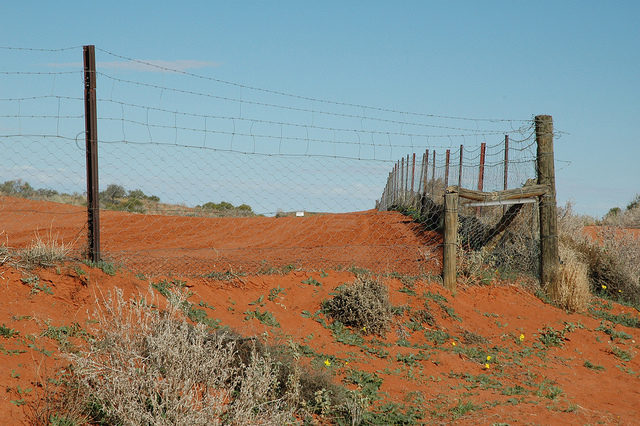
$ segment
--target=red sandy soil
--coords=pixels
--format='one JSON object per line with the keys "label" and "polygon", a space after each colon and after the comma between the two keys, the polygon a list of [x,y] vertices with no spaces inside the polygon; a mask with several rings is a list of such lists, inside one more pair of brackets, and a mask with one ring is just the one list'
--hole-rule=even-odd
{"label": "red sandy soil", "polygon": [[[495,279],[489,286],[460,285],[456,295],[447,291],[437,282],[380,277],[389,289],[391,304],[415,310],[426,309],[433,315],[433,323],[412,323],[408,311],[394,317],[392,326],[383,337],[364,336],[364,345],[351,345],[338,342],[330,330],[307,314],[315,314],[337,286],[355,280],[353,272],[328,268],[321,270],[318,264],[282,274],[245,275],[227,282],[195,277],[185,278],[194,306],[203,308],[209,316],[247,336],[267,334],[280,342],[290,339],[311,349],[316,355],[302,358],[315,368],[328,369],[339,383],[353,369],[377,374],[382,380],[381,395],[385,401],[414,406],[424,411],[423,423],[490,424],[640,424],[640,329],[609,323],[604,324],[631,337],[614,339],[598,328],[602,322],[589,313],[570,314],[541,301],[522,285]],[[17,267],[10,258],[0,266],[0,324],[18,332],[11,337],[0,337],[0,424],[29,424],[34,411],[45,407],[41,399],[51,386],[49,379],[68,363],[57,341],[42,334],[50,326],[70,326],[75,323],[86,329],[97,299],[118,287],[128,296],[149,292],[149,283],[160,277],[148,279],[122,268],[114,277],[80,263],[68,262],[52,268],[31,270]],[[348,223],[352,224],[361,216],[386,218],[369,221],[401,241],[412,241],[412,224],[393,215],[369,212],[311,218],[291,218],[286,230],[301,239],[305,232],[320,235]],[[10,211],[5,201],[0,227],[10,235],[10,246],[19,247],[31,238],[34,224],[50,226]],[[57,214],[53,230],[66,238],[78,232],[83,217],[68,206],[54,205]],[[260,233],[236,233],[229,224],[229,234],[253,246],[267,245],[273,237],[281,244],[299,244],[271,229],[268,239]],[[605,312],[640,317],[636,310],[597,299],[592,308]],[[545,327],[566,331],[560,347],[545,347],[540,340]],[[268,327],[254,318],[248,320],[246,311],[271,312],[281,327]],[[114,233],[110,236],[125,244],[151,245],[152,239]],[[352,252],[359,256],[358,247],[373,245],[381,237],[363,232]],[[152,217],[152,223],[166,222],[176,224],[203,223],[201,219]],[[191,243],[200,248],[195,232],[192,237],[173,242],[177,248]],[[28,202],[28,208],[40,212],[50,207],[50,203]],[[245,219],[280,223],[284,218],[224,219],[242,224]],[[624,361],[612,353],[615,347],[631,355],[631,361]],[[385,265],[386,258],[367,259],[365,265]],[[130,223],[146,224],[144,215],[131,215]],[[321,241],[310,251],[326,258]],[[463,414],[458,408],[469,401],[474,407]],[[126,214],[104,214],[123,223]],[[350,239],[332,244],[344,246],[357,237],[349,230]],[[33,275],[39,277],[38,286],[49,291],[34,289]],[[276,296],[269,298],[271,289],[283,289]],[[442,342],[434,342],[435,335],[446,336]],[[599,369],[585,367],[586,360]],[[305,229],[293,232],[296,223]],[[324,229],[312,230],[311,223]],[[310,276],[321,285],[313,285]]]}
{"label": "red sandy soil", "polygon": [[[635,238],[640,239],[640,228],[612,228],[616,234],[622,236],[623,234],[627,234],[632,236]],[[600,234],[604,227],[592,225],[594,226],[585,226],[584,229],[585,234],[589,236],[594,239],[601,238]]]}
{"label": "red sandy soil", "polygon": [[[342,214],[327,214],[299,217],[211,218],[149,215],[100,210],[102,257],[127,265],[133,270],[149,273],[178,273],[195,275],[227,270],[255,272],[268,267],[293,264],[307,268],[326,268],[357,266],[378,271],[393,271],[407,273],[439,273],[441,262],[440,236],[436,232],[419,231],[419,226],[400,213],[371,211]],[[86,247],[86,207],[0,196],[0,231],[5,230],[9,246],[18,248],[30,244],[36,233],[45,239],[49,234],[73,245],[79,253]]]}

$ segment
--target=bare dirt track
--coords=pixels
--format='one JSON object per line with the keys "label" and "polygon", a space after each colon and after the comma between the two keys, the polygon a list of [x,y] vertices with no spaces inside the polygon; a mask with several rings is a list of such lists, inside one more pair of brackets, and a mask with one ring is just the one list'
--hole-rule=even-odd
{"label": "bare dirt track", "polygon": [[[381,272],[392,271],[407,273],[440,273],[441,257],[441,238],[436,232],[422,231],[418,225],[399,213],[370,211],[340,214],[327,214],[298,217],[202,218],[196,217],[148,215],[101,210],[101,245],[104,257],[127,265],[133,270],[149,273],[178,273],[194,275],[230,270],[254,272],[265,267],[291,265],[314,269],[356,266]],[[9,245],[13,247],[24,247],[32,241],[36,232],[43,235],[49,232],[66,242],[72,242],[80,252],[86,239],[86,209],[78,206],[0,196],[0,230],[5,230]]]}
{"label": "bare dirt track", "polygon": [[[339,334],[320,310],[322,301],[328,299],[338,286],[355,280],[354,272],[311,262],[311,266],[280,273],[274,269],[258,274],[228,276],[222,280],[194,276],[185,278],[193,303],[213,318],[247,336],[267,335],[274,340],[291,341],[307,348],[302,361],[317,369],[326,369],[339,383],[354,372],[366,372],[379,380],[377,406],[392,402],[401,413],[412,407],[422,414],[412,422],[432,424],[640,424],[640,328],[620,324],[640,319],[638,310],[595,298],[590,312],[571,314],[545,303],[521,284],[494,278],[490,285],[461,285],[456,295],[445,290],[437,280],[417,279],[399,274],[379,276],[389,290],[391,304],[397,307],[391,327],[384,336],[364,335],[354,329],[350,340]],[[139,275],[135,269],[122,268],[113,276],[75,261],[44,269],[24,269],[9,258],[0,265],[0,325],[11,331],[0,337],[0,424],[29,424],[35,411],[47,408],[41,398],[51,389],[50,379],[69,364],[64,355],[64,342],[49,331],[75,325],[88,330],[95,325],[88,321],[97,299],[119,287],[129,296],[148,293],[150,283],[164,278]],[[303,218],[247,218],[274,224],[267,237],[250,233],[248,224],[242,232],[228,228],[225,242],[238,241],[239,253],[244,249],[240,242],[269,248],[271,241],[304,241],[290,249],[292,254],[302,245],[323,259],[336,259],[348,252],[327,255],[318,236],[323,235],[345,251],[348,243],[355,242],[354,254],[362,244],[371,244],[370,231],[385,222],[386,232],[398,241],[418,245],[420,236],[411,230],[414,225],[399,215],[368,212]],[[10,246],[21,247],[31,240],[35,226],[48,230],[52,216],[56,218],[51,227],[68,241],[82,229],[83,210],[57,205],[57,216],[43,214],[49,203],[18,201],[11,208],[41,212],[27,220],[5,208],[0,219],[0,231],[7,229]],[[107,232],[120,252],[135,243],[140,250],[153,246],[154,240],[120,236],[109,226],[150,226],[145,216],[106,211]],[[201,230],[190,231],[190,225],[207,226],[217,222],[191,218],[151,217],[152,224],[181,224],[184,237],[172,243],[176,249],[198,240]],[[340,243],[335,234],[311,227],[351,227],[355,223],[365,223],[373,217],[382,217],[359,235],[352,233]],[[362,258],[372,265],[392,268],[396,263],[383,258],[394,251],[365,251]],[[282,235],[285,219],[306,224],[294,239]],[[267,325],[248,313],[257,310],[271,313],[277,324]],[[421,310],[430,313],[432,321],[419,320]],[[82,346],[82,339],[76,338],[71,342]],[[398,259],[412,260],[398,252]],[[316,236],[305,240],[305,232]],[[212,236],[207,244],[218,241]]]}

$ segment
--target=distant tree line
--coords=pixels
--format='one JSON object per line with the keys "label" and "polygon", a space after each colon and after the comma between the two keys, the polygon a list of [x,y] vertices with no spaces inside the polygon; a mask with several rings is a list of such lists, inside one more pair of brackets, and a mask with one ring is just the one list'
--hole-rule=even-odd
{"label": "distant tree line", "polygon": [[601,223],[608,225],[616,225],[628,227],[639,228],[640,226],[640,194],[636,194],[630,203],[626,207],[624,210],[619,207],[611,208],[603,218]]}
{"label": "distant tree line", "polygon": [[3,195],[16,196],[24,198],[45,198],[52,197],[59,194],[58,191],[51,189],[35,189],[27,182],[17,179],[19,180],[12,180],[6,181],[0,185],[0,191]]}
{"label": "distant tree line", "polygon": [[36,200],[44,200],[76,205],[86,205],[86,198],[83,194],[75,193],[71,194],[57,191],[49,188],[34,188],[27,182],[20,179],[15,180],[10,180],[6,181],[0,185],[0,194],[10,196]]}
{"label": "distant tree line", "polygon": [[[104,209],[124,211],[139,213],[146,213],[150,210],[163,214],[162,210],[155,208],[160,202],[160,198],[155,195],[147,195],[141,189],[127,190],[122,185],[114,184],[109,184],[104,191],[99,192],[100,207]],[[10,196],[32,199],[58,202],[79,205],[86,205],[86,195],[77,193],[72,194],[62,193],[52,189],[34,189],[28,182],[18,179],[6,181],[0,185],[0,194]],[[194,211],[201,212],[207,216],[251,216],[255,215],[251,207],[245,203],[237,206],[225,201],[219,203],[207,202],[194,208],[182,207],[178,209],[185,215],[194,215]]]}

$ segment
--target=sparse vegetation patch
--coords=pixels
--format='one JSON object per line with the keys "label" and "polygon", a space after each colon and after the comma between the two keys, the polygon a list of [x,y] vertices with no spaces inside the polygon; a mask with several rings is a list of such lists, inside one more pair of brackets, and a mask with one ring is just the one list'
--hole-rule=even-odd
{"label": "sparse vegetation patch", "polygon": [[323,302],[323,310],[329,317],[346,325],[360,330],[364,334],[382,334],[388,329],[392,316],[387,287],[376,279],[360,276],[352,283],[338,288],[333,298]]}

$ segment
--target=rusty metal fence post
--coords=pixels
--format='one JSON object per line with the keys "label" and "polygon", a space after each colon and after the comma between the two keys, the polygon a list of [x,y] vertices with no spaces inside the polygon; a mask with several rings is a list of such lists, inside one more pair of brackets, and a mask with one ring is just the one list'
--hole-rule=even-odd
{"label": "rusty metal fence post", "polygon": [[89,260],[97,263],[100,259],[100,236],[99,203],[98,168],[97,133],[97,116],[95,48],[92,44],[83,47],[84,79],[85,128],[86,152],[87,187],[87,214],[88,240],[87,255]]}

